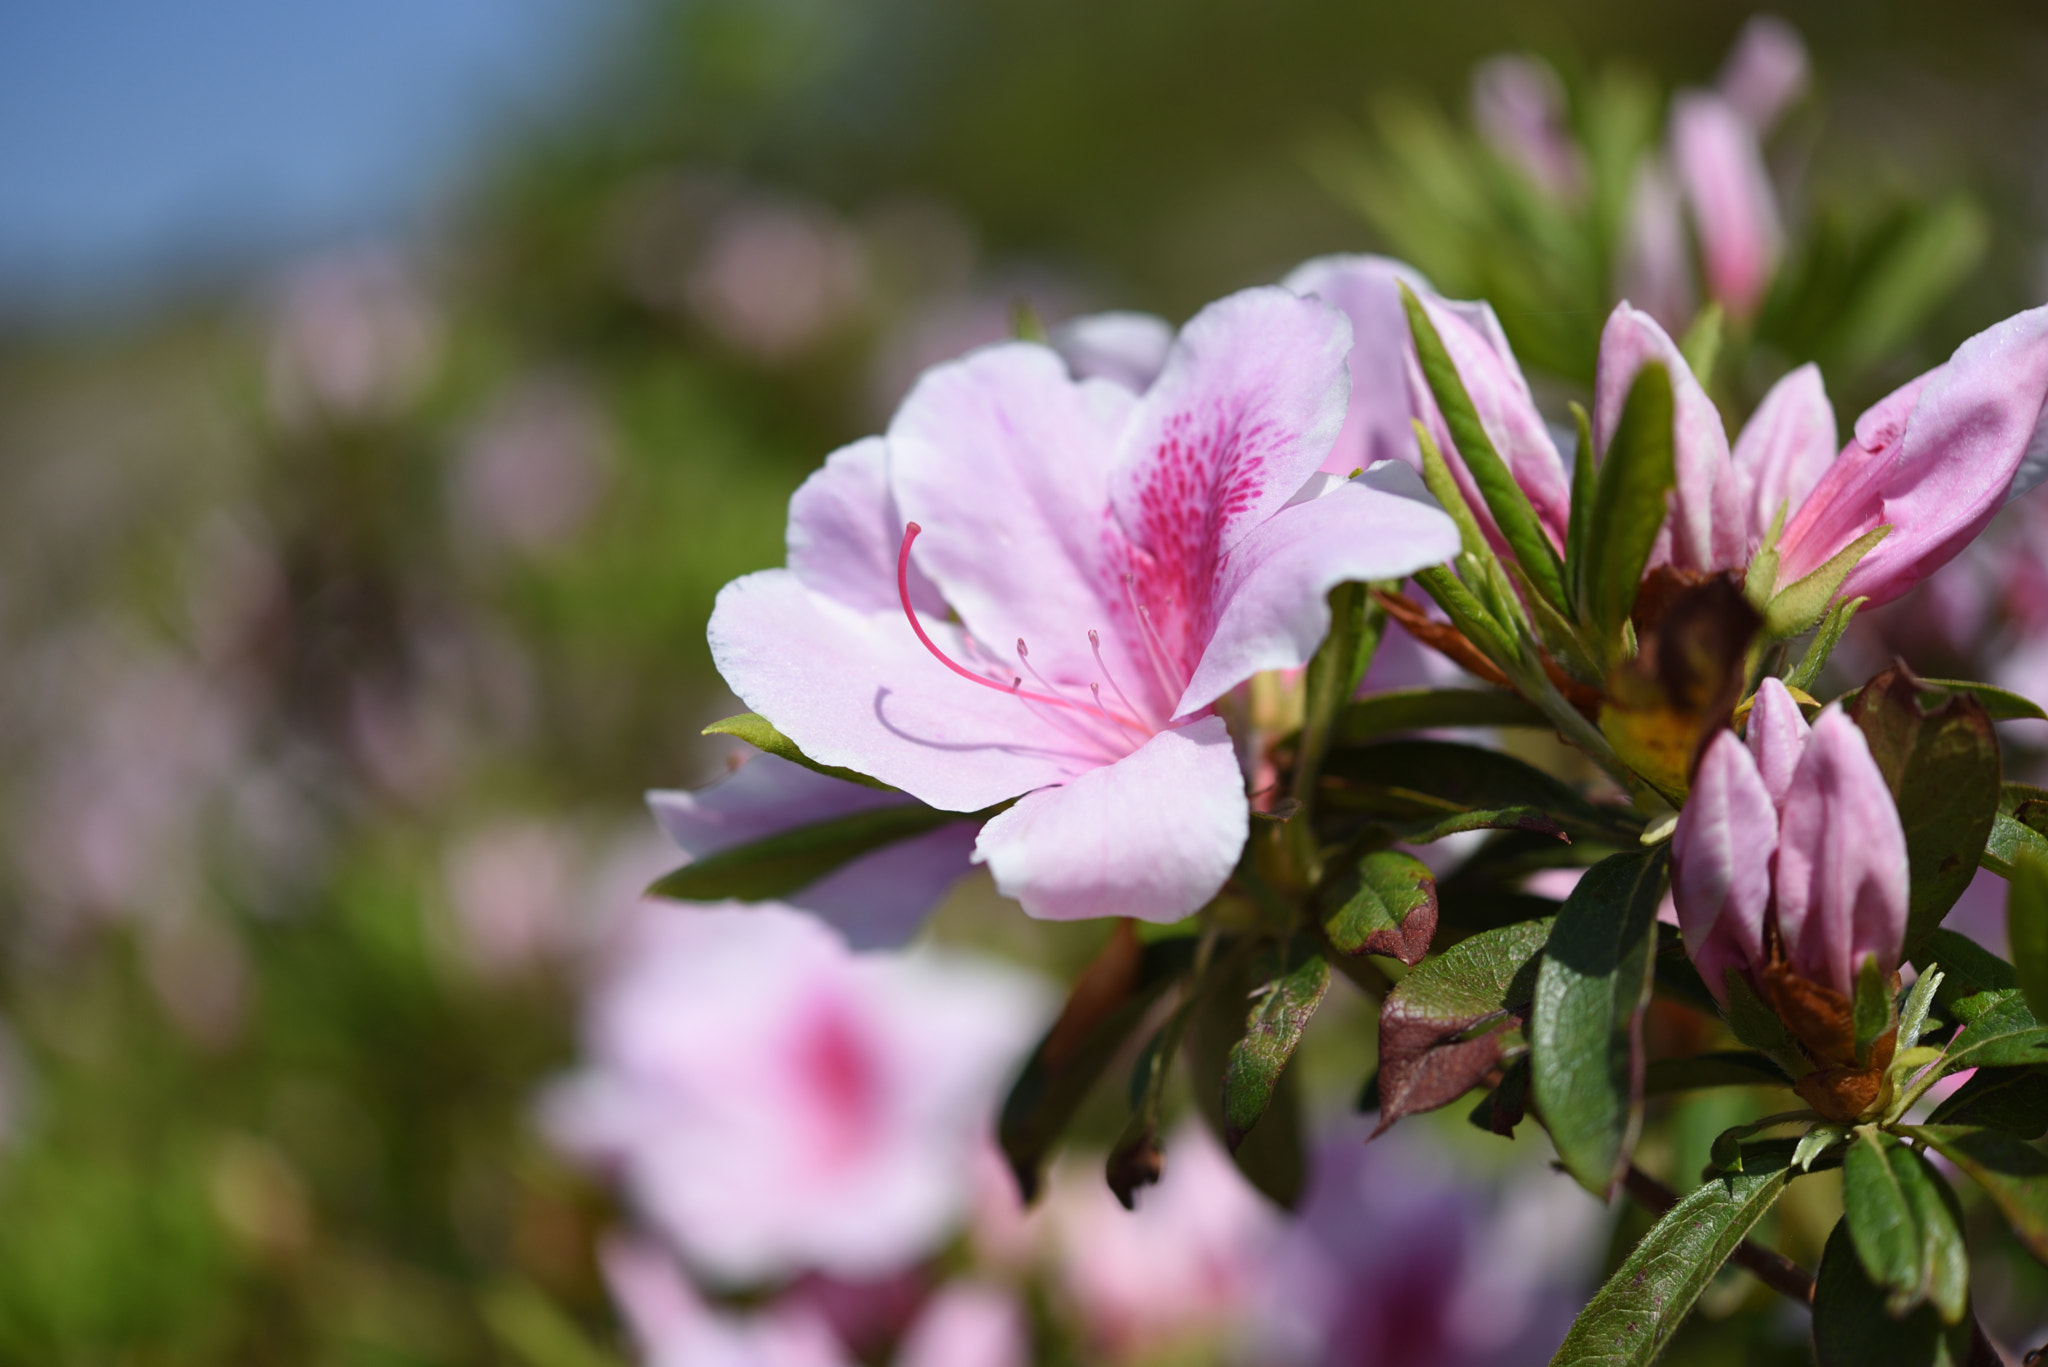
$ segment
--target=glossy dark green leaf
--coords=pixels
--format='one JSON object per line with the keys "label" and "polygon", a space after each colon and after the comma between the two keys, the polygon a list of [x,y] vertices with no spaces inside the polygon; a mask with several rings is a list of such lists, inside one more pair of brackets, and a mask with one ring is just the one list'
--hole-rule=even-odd
{"label": "glossy dark green leaf", "polygon": [[1940,922],[1971,881],[1984,854],[2001,803],[2000,760],[1995,733],[1982,705],[1966,694],[1947,694],[1933,707],[1904,668],[1895,667],[1876,676],[1849,701],[1846,710],[1863,731],[1896,802],[1906,839],[1911,877],[1906,944],[1909,954]]}
{"label": "glossy dark green leaf", "polygon": [[[1260,961],[1249,959],[1215,969],[1189,1020],[1183,1048],[1198,1111],[1220,1141],[1224,1136],[1224,1079],[1232,1051],[1243,1039],[1248,1003],[1252,992],[1265,978]],[[1293,1208],[1300,1198],[1306,1170],[1298,1081],[1293,1070],[1283,1070],[1260,1121],[1231,1152],[1232,1161],[1255,1188],[1282,1207]]]}
{"label": "glossy dark green leaf", "polygon": [[1380,1131],[1403,1116],[1444,1106],[1479,1084],[1521,1040],[1519,1018],[1534,992],[1537,960],[1553,924],[1547,920],[1515,924],[1475,935],[1424,961],[1395,987],[1382,1004],[1379,1031]]}
{"label": "glossy dark green leaf", "polygon": [[1294,1072],[1283,1072],[1260,1122],[1231,1153],[1232,1161],[1253,1187],[1282,1209],[1297,1210],[1304,1191],[1308,1168],[1300,1081]]}
{"label": "glossy dark green leaf", "polygon": [[1913,959],[1923,970],[1938,965],[1943,976],[1935,997],[1936,1006],[1949,1011],[1955,1001],[1986,992],[2017,987],[2017,976],[2010,964],[1959,932],[1944,927],[1933,932],[1923,941]]}
{"label": "glossy dark green leaf", "polygon": [[1421,961],[1434,937],[1438,912],[1435,880],[1428,867],[1412,856],[1390,849],[1368,852],[1344,876],[1334,881],[1328,898],[1337,902],[1336,909],[1325,916],[1322,926],[1331,947],[1343,955],[1376,954],[1395,958],[1412,967]]}
{"label": "glossy dark green leaf", "polygon": [[1646,1067],[1644,1090],[1647,1096],[1703,1089],[1736,1086],[1760,1086],[1789,1087],[1790,1081],[1779,1068],[1761,1053],[1746,1051],[1719,1051],[1681,1058],[1653,1060]]}
{"label": "glossy dark green leaf", "polygon": [[2004,989],[1957,1000],[1951,1008],[1961,1027],[1946,1051],[1950,1069],[1985,1066],[2022,1066],[2048,1063],[2048,1029],[2032,1013],[2018,989]]}
{"label": "glossy dark green leaf", "polygon": [[2001,812],[1996,815],[1981,860],[1983,866],[2010,880],[2019,859],[2026,857],[2048,860],[2048,838],[2009,813]]}
{"label": "glossy dark green leaf", "polygon": [[1596,806],[1564,783],[1521,760],[1491,749],[1445,741],[1399,740],[1333,750],[1326,762],[1326,800],[1372,816],[1384,824],[1428,828],[1472,812],[1526,812],[1570,836],[1633,843],[1641,828],[1641,816],[1627,809]]}
{"label": "glossy dark green leaf", "polygon": [[1662,1217],[1580,1313],[1551,1362],[1554,1367],[1645,1367],[1657,1359],[1716,1273],[1782,1193],[1788,1179],[1789,1140],[1744,1146],[1743,1171],[1710,1179]]}
{"label": "glossy dark green leaf", "polygon": [[1421,367],[1457,451],[1501,533],[1525,574],[1545,599],[1561,611],[1566,610],[1562,562],[1522,488],[1496,450],[1432,321],[1416,296],[1403,283],[1401,293]]}
{"label": "glossy dark green leaf", "polygon": [[1059,1018],[1029,1058],[1003,1105],[998,1124],[998,1140],[1028,1202],[1036,1196],[1044,1163],[1096,1082],[1157,1000],[1192,964],[1195,942],[1183,937],[1139,946],[1134,935],[1120,930],[1073,990]]}
{"label": "glossy dark green leaf", "polygon": [[1327,961],[1316,953],[1283,970],[1277,955],[1269,966],[1270,975],[1254,992],[1241,1037],[1229,1053],[1222,1079],[1224,1134],[1227,1145],[1236,1150],[1266,1111],[1280,1077],[1328,987],[1330,972]]}
{"label": "glossy dark green leaf", "polygon": [[944,825],[973,818],[912,802],[872,809],[778,833],[763,839],[718,851],[662,877],[648,889],[649,895],[683,901],[707,902],[733,899],[753,901],[784,897],[801,890],[849,862],[886,845],[930,832]]}
{"label": "glossy dark green leaf", "polygon": [[1993,721],[2022,720],[2048,720],[2048,713],[2037,703],[2015,692],[1981,682],[1937,679],[1922,679],[1922,683],[1930,688],[1969,694],[1979,702]]}
{"label": "glossy dark green leaf", "polygon": [[731,736],[767,753],[799,764],[825,775],[884,791],[898,791],[890,785],[847,768],[819,763],[811,759],[790,739],[759,714],[748,712],[725,718],[705,727],[701,734]]}
{"label": "glossy dark green leaf", "polygon": [[2048,1019],[2048,860],[2026,851],[2015,862],[2008,892],[2008,939],[2019,990],[2037,1019]]}
{"label": "glossy dark green leaf", "polygon": [[1813,1310],[1813,1339],[1819,1367],[1971,1367],[1971,1324],[1967,1315],[1961,1324],[1946,1328],[1933,1305],[1922,1306],[1902,1320],[1894,1320],[1886,1311],[1887,1291],[1872,1280],[1863,1267],[1845,1220],[1838,1222],[1825,1247],[1817,1276]]}
{"label": "glossy dark green leaf", "polygon": [[1356,744],[1401,731],[1459,727],[1524,727],[1549,728],[1551,724],[1536,706],[1509,690],[1492,688],[1416,688],[1375,693],[1349,702],[1336,714],[1333,736],[1337,744]]}
{"label": "glossy dark green leaf", "polygon": [[1610,661],[1618,658],[1623,627],[1632,610],[1651,548],[1667,514],[1667,496],[1675,485],[1674,420],[1671,379],[1664,366],[1655,362],[1645,365],[1634,380],[1600,467],[1576,596],[1581,621],[1586,622],[1592,646]]}
{"label": "glossy dark green leaf", "polygon": [[2033,1142],[2048,1134],[2048,1071],[2038,1067],[1981,1067],[1963,1085],[1940,1104],[1929,1117],[1929,1124],[1995,1128]]}
{"label": "glossy dark green leaf", "polygon": [[1899,1319],[1921,1304],[1934,1304],[1944,1324],[1957,1324],[1965,1313],[1968,1296],[1968,1265],[1953,1196],[1940,1177],[1916,1151],[1893,1136],[1868,1129],[1859,1132],[1843,1159],[1843,1202],[1852,1241],[1870,1279],[1887,1291],[1886,1312]]}
{"label": "glossy dark green leaf", "polygon": [[2048,1263],[2048,1151],[1998,1129],[1926,1124],[1905,1131],[1925,1141],[1979,1184],[2005,1217],[2013,1232],[2037,1259]]}
{"label": "glossy dark green leaf", "polygon": [[1614,855],[1585,874],[1559,912],[1541,960],[1530,1019],[1532,1095],[1566,1169],[1589,1190],[1605,1199],[1620,1179],[1640,1129],[1644,1078],[1641,1024],[1650,993],[1656,937],[1653,927],[1662,892],[1666,850],[1661,846]]}

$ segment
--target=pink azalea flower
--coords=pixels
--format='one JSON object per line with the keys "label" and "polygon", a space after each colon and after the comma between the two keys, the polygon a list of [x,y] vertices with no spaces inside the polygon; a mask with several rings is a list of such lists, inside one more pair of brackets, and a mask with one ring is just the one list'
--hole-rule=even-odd
{"label": "pink azalea flower", "polygon": [[1721,96],[1703,91],[1679,94],[1673,101],[1669,142],[1671,157],[1692,208],[1709,291],[1736,318],[1752,317],[1768,289],[1782,251],[1782,233],[1775,198],[1755,129]]}
{"label": "pink azalea flower", "polygon": [[626,934],[620,955],[595,992],[586,1022],[586,1065],[547,1097],[543,1117],[550,1136],[567,1151],[615,1172],[640,1216],[674,1243],[696,1274],[720,1285],[754,1285],[814,1269],[851,1280],[892,1272],[934,1250],[967,1210],[975,1155],[1008,1074],[1042,1024],[1048,1002],[1034,980],[981,960],[935,952],[887,956],[855,956],[833,932],[808,915],[773,905],[711,908],[648,903]]}
{"label": "pink azalea flower", "polygon": [[[907,797],[834,778],[770,755],[755,754],[722,780],[697,791],[664,790],[647,793],[648,805],[665,832],[692,860],[797,827],[910,801]],[[976,826],[962,821],[884,847],[851,861],[785,899],[788,904],[812,913],[840,931],[854,949],[891,948],[904,944],[955,882],[970,870]]]}
{"label": "pink azalea flower", "polygon": [[1773,387],[1731,450],[1720,416],[1667,333],[1648,315],[1625,302],[1612,313],[1602,337],[1592,417],[1596,449],[1604,451],[1636,374],[1651,359],[1665,364],[1674,390],[1677,483],[1671,516],[1652,562],[1705,572],[1745,569],[1781,509],[1790,513],[1779,543],[1778,587],[1793,584],[1870,531],[1889,525],[1892,531],[1852,570],[1837,595],[1886,603],[1931,574],[1969,544],[2003,503],[2033,487],[2048,470],[2048,438],[2036,437],[2048,392],[2048,307],[2019,314],[1966,341],[1946,363],[1909,383],[1861,415],[1851,442],[1834,457],[1835,426],[1821,377],[1811,365],[1794,371]]}
{"label": "pink azalea flower", "polygon": [[1898,968],[1906,922],[1909,873],[1904,836],[1890,793],[1861,731],[1838,706],[1829,706],[1809,729],[1784,685],[1767,678],[1757,692],[1745,741],[1726,731],[1708,746],[1673,837],[1674,892],[1685,945],[1715,997],[1725,1003],[1725,971],[1734,967],[1755,980],[1766,964],[1766,921],[1774,916],[1787,963],[1802,978],[1853,997],[1857,970],[1871,957],[1887,975]]}
{"label": "pink azalea flower", "polygon": [[1208,307],[1181,331],[1159,376],[1141,395],[1112,382],[1072,379],[1057,353],[1029,343],[999,344],[926,372],[899,410],[886,437],[840,451],[791,501],[789,568],[749,575],[722,590],[709,632],[714,659],[733,690],[818,761],[867,773],[941,809],[971,812],[1018,799],[981,828],[974,856],[1031,915],[1063,919],[1119,914],[1166,922],[1193,913],[1222,887],[1246,841],[1249,809],[1231,737],[1214,704],[1256,672],[1305,665],[1328,628],[1327,591],[1341,582],[1398,577],[1455,553],[1456,529],[1405,471],[1383,470],[1349,482],[1312,482],[1345,419],[1350,328],[1335,309],[1271,288],[1246,291]]}
{"label": "pink azalea flower", "polygon": [[1691,257],[1684,218],[1682,193],[1660,156],[1644,156],[1632,177],[1617,283],[1618,294],[1633,300],[1665,328],[1682,329],[1694,314],[1695,304]]}
{"label": "pink azalea flower", "polygon": [[893,1359],[894,1367],[1030,1367],[1032,1356],[1025,1310],[1014,1293],[998,1286],[957,1281],[937,1290],[906,1334]]}

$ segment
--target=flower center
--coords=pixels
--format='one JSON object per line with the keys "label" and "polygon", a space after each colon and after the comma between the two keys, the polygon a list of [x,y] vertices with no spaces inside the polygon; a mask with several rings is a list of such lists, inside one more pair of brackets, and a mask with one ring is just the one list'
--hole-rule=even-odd
{"label": "flower center", "polygon": [[[1165,721],[1133,701],[1116,679],[1102,653],[1100,633],[1092,628],[1087,633],[1091,654],[1103,677],[1088,684],[1085,698],[1075,685],[1062,685],[1047,678],[1031,662],[1028,644],[1021,636],[1015,646],[1020,673],[991,664],[979,673],[948,656],[925,631],[911,602],[908,577],[912,546],[922,527],[910,521],[901,542],[897,570],[899,600],[906,619],[922,645],[947,668],[964,680],[1011,696],[1042,719],[1093,751],[1116,759],[1130,753],[1165,727]],[[1169,658],[1145,608],[1136,601],[1130,575],[1124,577],[1125,589],[1145,644],[1145,654],[1170,697],[1179,695],[1165,662]],[[1027,690],[1023,685],[1026,673],[1040,688]],[[968,648],[979,649],[969,637]]]}

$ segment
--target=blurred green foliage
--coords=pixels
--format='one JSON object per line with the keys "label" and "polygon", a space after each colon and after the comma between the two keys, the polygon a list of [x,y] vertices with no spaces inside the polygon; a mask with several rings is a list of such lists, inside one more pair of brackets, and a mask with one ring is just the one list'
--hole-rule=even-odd
{"label": "blurred green foliage", "polygon": [[[0,899],[0,1360],[29,1365],[599,1363],[617,1342],[589,1259],[607,1198],[547,1155],[528,1123],[536,1090],[572,1059],[575,969],[650,856],[612,857],[642,834],[637,792],[704,778],[717,762],[695,731],[722,710],[702,631],[719,584],[777,560],[785,498],[832,447],[881,425],[910,364],[938,344],[984,340],[1022,294],[1050,315],[1103,304],[1174,314],[1324,250],[1405,253],[1451,292],[1490,295],[1533,364],[1583,384],[1609,296],[1615,187],[1631,150],[1658,136],[1665,87],[1708,80],[1748,6],[1573,4],[1032,0],[700,0],[654,7],[569,131],[508,140],[440,232],[399,252],[436,338],[424,359],[363,405],[290,401],[289,304],[256,287],[96,334],[9,334],[0,349]],[[2048,110],[2029,78],[2048,25],[2029,3],[1831,4],[1796,7],[1820,71],[1819,108],[1797,148],[1812,190],[1790,269],[1756,329],[1760,360],[1728,381],[1751,398],[1774,369],[1813,357],[1844,368],[1845,407],[2030,297],[2042,200],[2024,136]],[[1472,61],[1529,45],[1572,79],[1601,186],[1583,223],[1558,218],[1477,156],[1461,111]],[[853,251],[860,284],[772,346],[705,300],[703,257],[730,215],[761,210],[809,226],[806,252]],[[594,428],[566,474],[550,465],[490,535],[490,415],[539,391]],[[524,821],[555,833],[569,872],[515,859],[495,886],[539,896],[547,924],[493,942],[455,871],[480,837]],[[1735,1291],[1673,1351],[1674,1362],[1746,1361],[1784,1350],[1768,1305]],[[984,920],[973,888],[939,930],[1070,970],[1093,936]],[[1304,1075],[1349,1087],[1361,1038],[1343,1038]],[[576,478],[593,488],[580,515],[534,533],[518,520],[572,503]],[[2041,1277],[2019,1265],[2004,1296],[2022,1310]],[[164,676],[202,701],[160,712]]]}

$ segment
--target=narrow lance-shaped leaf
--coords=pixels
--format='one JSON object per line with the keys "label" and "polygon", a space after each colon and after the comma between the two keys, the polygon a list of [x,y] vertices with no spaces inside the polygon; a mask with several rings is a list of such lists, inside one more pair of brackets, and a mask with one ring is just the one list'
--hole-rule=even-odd
{"label": "narrow lance-shaped leaf", "polygon": [[1537,957],[1552,928],[1548,919],[1521,923],[1477,934],[1426,960],[1404,978],[1384,1000],[1380,1016],[1378,1081],[1382,1132],[1402,1116],[1446,1106],[1485,1079],[1520,1040],[1517,1028],[1535,987]]}
{"label": "narrow lance-shaped leaf", "polygon": [[1999,1129],[1930,1125],[1905,1128],[1904,1133],[1924,1140],[1981,1186],[2006,1219],[2014,1233],[2036,1258],[2048,1264],[2048,1153]]}
{"label": "narrow lance-shaped leaf", "polygon": [[1788,1180],[1789,1140],[1745,1146],[1742,1171],[1713,1178],[1665,1213],[1578,1316],[1552,1361],[1552,1367],[1643,1367],[1656,1360],[1720,1268],[1781,1194]]}
{"label": "narrow lance-shaped leaf", "polygon": [[1854,617],[1867,598],[1858,598],[1836,601],[1822,619],[1807,648],[1794,668],[1782,679],[1787,687],[1806,691],[1812,689]]}
{"label": "narrow lance-shaped leaf", "polygon": [[914,802],[877,808],[785,831],[753,842],[717,851],[661,878],[648,889],[650,895],[684,901],[708,902],[729,899],[756,901],[783,897],[805,888],[846,863],[883,846],[929,832],[952,822],[981,819],[988,813],[970,815],[937,810]]}
{"label": "narrow lance-shaped leaf", "polygon": [[1817,1277],[1812,1314],[1814,1346],[1820,1367],[1972,1367],[1972,1323],[1967,1315],[1958,1325],[1944,1326],[1934,1305],[1924,1305],[1901,1320],[1892,1318],[1886,1309],[1887,1291],[1870,1278],[1858,1256],[1845,1219],[1838,1222],[1825,1247]]}
{"label": "narrow lance-shaped leaf", "polygon": [[1589,416],[1583,406],[1575,402],[1569,406],[1575,423],[1575,440],[1566,547],[1566,584],[1578,620],[1587,620],[1582,597],[1585,575],[1586,540],[1589,534],[1598,479],[1594,460]]}
{"label": "narrow lance-shaped leaf", "polygon": [[1660,363],[1645,364],[1633,383],[1599,472],[1577,597],[1581,619],[1587,624],[1590,642],[1608,663],[1620,656],[1623,626],[1630,615],[1649,555],[1667,513],[1667,496],[1675,485],[1673,406],[1670,376]]}
{"label": "narrow lance-shaped leaf", "polygon": [[[1442,741],[1400,740],[1334,750],[1326,761],[1325,774],[1340,786],[1325,799],[1393,821],[1414,820],[1420,829],[1460,813],[1496,811],[1532,812],[1542,816],[1549,830],[1586,838],[1633,842],[1641,831],[1642,817],[1630,809],[1597,806],[1557,779],[1526,762],[1494,750]],[[1542,829],[1518,822],[1523,829]]]}
{"label": "narrow lance-shaped leaf", "polygon": [[1493,445],[1436,328],[1416,296],[1403,284],[1400,288],[1423,372],[1457,449],[1510,549],[1538,592],[1561,612],[1567,610],[1562,562],[1537,517],[1532,504]]}
{"label": "narrow lance-shaped leaf", "polygon": [[2035,1018],[2048,1020],[2048,862],[2029,851],[2021,853],[2013,868],[2008,895],[2008,936],[2019,989]]}
{"label": "narrow lance-shaped leaf", "polygon": [[1929,688],[1963,693],[1976,698],[1992,721],[2025,720],[2048,720],[2048,713],[2036,702],[2015,692],[1980,682],[1940,679],[1922,679],[1922,684]]}
{"label": "narrow lance-shaped leaf", "polygon": [[1300,1041],[1303,1032],[1327,990],[1331,970],[1322,955],[1312,953],[1283,972],[1277,955],[1267,966],[1271,974],[1254,995],[1241,1037],[1230,1052],[1221,1081],[1225,1144],[1235,1151],[1264,1116],[1281,1076]]}
{"label": "narrow lance-shaped leaf", "polygon": [[1565,1169],[1593,1193],[1607,1198],[1621,1178],[1641,1126],[1644,1077],[1641,1022],[1650,994],[1656,938],[1653,928],[1661,892],[1666,850],[1662,846],[1615,855],[1587,872],[1560,911],[1542,957],[1530,1021],[1532,1094]]}
{"label": "narrow lance-shaped leaf", "polygon": [[1548,729],[1550,724],[1540,709],[1511,691],[1494,688],[1417,688],[1374,693],[1346,704],[1334,719],[1332,742],[1339,745],[1363,743],[1394,732],[1457,727],[1532,727]]}
{"label": "narrow lance-shaped leaf", "polygon": [[1365,584],[1346,583],[1332,590],[1329,596],[1332,619],[1331,629],[1306,670],[1304,694],[1304,720],[1297,749],[1294,796],[1304,803],[1312,802],[1323,757],[1350,699],[1355,694],[1377,648],[1386,620],[1386,610],[1373,600]]}

